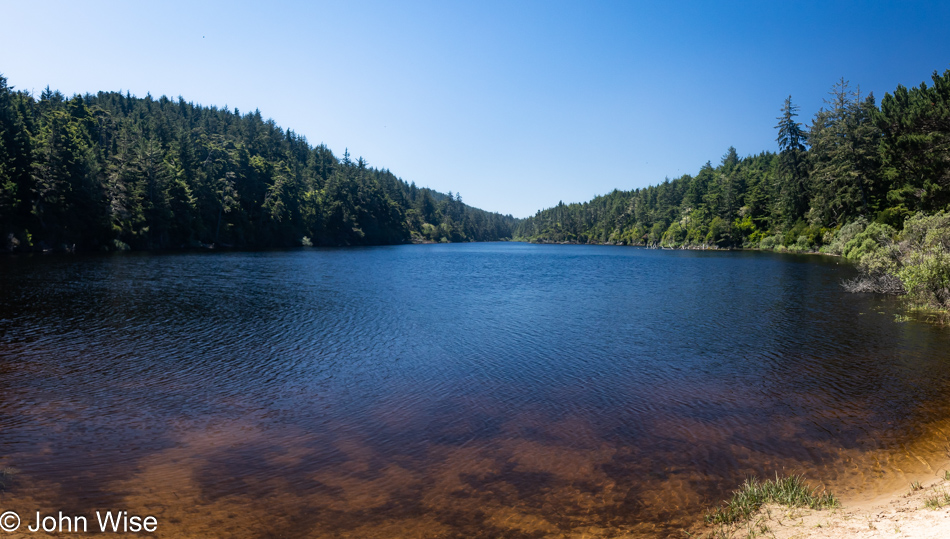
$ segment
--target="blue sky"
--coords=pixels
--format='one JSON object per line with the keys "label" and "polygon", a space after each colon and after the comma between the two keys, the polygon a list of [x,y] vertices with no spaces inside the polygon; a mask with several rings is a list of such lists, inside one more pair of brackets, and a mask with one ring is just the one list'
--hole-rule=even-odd
{"label": "blue sky", "polygon": [[792,95],[807,125],[834,82],[843,77],[880,98],[898,84],[917,85],[950,66],[950,3],[932,2],[359,2],[283,2],[266,6],[252,2],[91,2],[9,2],[4,5],[0,70],[16,88],[39,92],[47,85],[68,94],[113,90],[178,97],[206,105],[255,110],[340,155],[345,150],[418,185],[459,193],[470,205],[523,217],[562,201],[579,202],[610,191],[644,186],[696,171],[708,160],[716,164],[731,144],[744,156],[775,149],[775,118],[786,95]]}

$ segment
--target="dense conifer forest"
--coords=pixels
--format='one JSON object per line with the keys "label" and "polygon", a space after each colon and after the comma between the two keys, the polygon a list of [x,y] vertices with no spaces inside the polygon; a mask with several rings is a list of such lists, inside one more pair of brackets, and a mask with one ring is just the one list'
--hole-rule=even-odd
{"label": "dense conifer forest", "polygon": [[486,241],[510,238],[516,219],[466,206],[458,194],[444,194],[405,182],[386,169],[371,168],[363,158],[353,160],[347,152],[340,159],[323,145],[312,147],[304,137],[263,118],[258,110],[250,113],[195,105],[183,100],[105,92],[69,97],[48,88],[37,99],[25,91],[17,91],[0,75],[0,251],[167,249],[216,246],[250,248],[314,245],[392,244],[413,241]]}
{"label": "dense conifer forest", "polygon": [[900,87],[884,96],[879,108],[873,95],[864,96],[842,79],[832,87],[825,105],[806,128],[797,118],[799,110],[790,97],[782,104],[776,127],[779,151],[741,157],[731,146],[716,167],[708,162],[700,171],[642,189],[612,192],[584,203],[560,204],[519,222],[514,235],[529,241],[627,244],[672,247],[782,247],[794,251],[808,251],[830,246],[841,227],[858,220],[872,221],[899,228],[907,217],[919,211],[932,213],[945,209],[950,201],[950,69],[941,75],[934,71],[932,84],[910,88]]}

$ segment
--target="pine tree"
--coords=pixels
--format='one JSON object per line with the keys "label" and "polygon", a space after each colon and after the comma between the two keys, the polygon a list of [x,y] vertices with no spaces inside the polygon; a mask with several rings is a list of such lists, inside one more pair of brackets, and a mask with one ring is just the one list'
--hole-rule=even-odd
{"label": "pine tree", "polygon": [[778,175],[776,185],[776,211],[780,223],[787,227],[804,215],[808,208],[807,184],[808,180],[805,142],[806,135],[801,126],[795,119],[798,115],[799,106],[793,104],[791,96],[787,96],[781,111],[782,115],[778,117],[779,123],[775,126],[778,131],[777,141],[779,146]]}
{"label": "pine tree", "polygon": [[871,191],[875,184],[876,151],[879,140],[879,130],[875,127],[873,114],[875,110],[873,95],[862,101],[859,90],[851,90],[848,82],[842,78],[831,90],[832,99],[826,101],[830,108],[821,110],[817,113],[808,138],[811,147],[808,154],[811,167],[811,183],[814,194],[811,203],[810,222],[826,226],[838,226],[858,215],[868,215],[872,208],[870,197]]}

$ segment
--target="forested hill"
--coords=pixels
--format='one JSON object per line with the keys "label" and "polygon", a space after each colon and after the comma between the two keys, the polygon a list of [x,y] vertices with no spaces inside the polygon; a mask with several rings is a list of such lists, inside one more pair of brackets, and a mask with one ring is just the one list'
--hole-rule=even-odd
{"label": "forested hill", "polygon": [[891,94],[886,94],[878,108],[873,95],[862,96],[843,80],[833,86],[825,105],[805,128],[796,119],[798,109],[789,97],[781,108],[777,126],[778,151],[742,158],[730,147],[717,166],[707,163],[695,176],[687,175],[650,187],[628,191],[616,191],[581,204],[559,205],[520,222],[515,230],[515,237],[536,241],[682,246],[783,248],[801,251],[819,250],[833,242],[842,226],[852,222],[877,222],[899,229],[907,217],[917,212],[934,213],[946,209],[950,200],[950,69],[941,75],[934,71],[932,84],[909,88],[900,86]]}
{"label": "forested hill", "polygon": [[229,246],[245,248],[315,245],[393,244],[414,241],[484,241],[510,238],[516,219],[466,206],[459,197],[408,184],[385,169],[372,168],[361,158],[352,160],[347,152],[339,159],[323,145],[311,147],[305,138],[262,118],[261,113],[198,106],[180,99],[138,97],[112,92],[68,98],[47,88],[37,100],[28,93],[14,90],[0,75],[0,250],[24,251],[53,249],[102,250]]}

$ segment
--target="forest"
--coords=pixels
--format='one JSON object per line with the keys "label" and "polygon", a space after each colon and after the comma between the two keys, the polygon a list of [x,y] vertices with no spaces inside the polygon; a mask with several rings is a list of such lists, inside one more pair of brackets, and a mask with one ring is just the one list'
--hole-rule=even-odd
{"label": "forest", "polygon": [[789,96],[782,105],[776,126],[779,151],[741,157],[731,146],[716,167],[709,162],[696,173],[641,189],[612,192],[581,204],[560,204],[519,222],[514,235],[528,241],[631,244],[670,247],[781,247],[793,251],[816,251],[831,244],[838,229],[859,219],[900,227],[908,216],[919,211],[932,213],[945,209],[950,201],[950,69],[943,74],[933,73],[933,83],[908,89],[902,86],[884,96],[878,108],[873,94],[864,96],[843,79],[833,86],[825,105],[806,127],[797,121],[798,109]]}
{"label": "forest", "polygon": [[932,83],[910,88],[900,86],[883,97],[878,107],[873,93],[865,96],[843,79],[833,85],[823,107],[806,127],[797,120],[799,109],[788,96],[780,108],[776,126],[778,151],[742,157],[731,146],[715,167],[709,161],[694,175],[687,175],[649,187],[627,191],[617,190],[584,203],[559,204],[517,223],[514,236],[524,241],[640,245],[667,248],[753,248],[795,252],[819,252],[844,256],[859,263],[865,276],[849,284],[852,290],[908,294],[918,303],[943,309],[950,308],[950,176],[950,70],[933,73]]}
{"label": "forest", "polygon": [[669,248],[750,248],[841,255],[858,262],[865,277],[848,285],[853,290],[907,294],[924,304],[950,310],[950,74],[949,70],[916,87],[899,86],[877,103],[873,94],[864,95],[843,79],[833,85],[823,108],[804,126],[790,95],[780,107],[776,127],[778,151],[742,157],[730,146],[717,165],[708,162],[697,172],[641,189],[613,192],[584,203],[560,204],[522,220],[469,207],[458,195],[419,187],[346,152],[339,159],[325,145],[311,146],[304,137],[263,118],[260,113],[199,106],[185,101],[109,92],[67,97],[48,88],[38,97],[15,89],[0,75],[0,252],[215,248],[260,248],[505,240],[633,245]]}
{"label": "forest", "polygon": [[264,248],[309,245],[360,245],[417,242],[493,241],[511,238],[516,219],[464,205],[459,194],[437,192],[402,180],[387,169],[373,168],[361,157],[353,160],[348,152],[337,158],[325,145],[311,146],[303,136],[263,118],[260,113],[199,106],[181,99],[137,97],[112,91],[69,97],[48,88],[38,98],[9,86],[6,78],[0,75],[0,251],[101,251],[137,249],[228,248]]}

